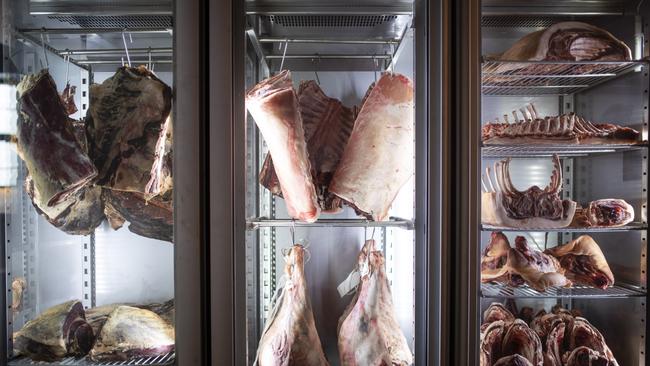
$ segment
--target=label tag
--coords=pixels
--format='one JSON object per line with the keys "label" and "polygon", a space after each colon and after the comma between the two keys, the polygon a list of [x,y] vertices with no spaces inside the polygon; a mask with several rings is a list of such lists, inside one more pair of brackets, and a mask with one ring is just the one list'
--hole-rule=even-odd
{"label": "label tag", "polygon": [[338,285],[337,289],[340,297],[344,297],[355,290],[359,283],[361,278],[359,271],[356,269],[354,269],[343,282]]}

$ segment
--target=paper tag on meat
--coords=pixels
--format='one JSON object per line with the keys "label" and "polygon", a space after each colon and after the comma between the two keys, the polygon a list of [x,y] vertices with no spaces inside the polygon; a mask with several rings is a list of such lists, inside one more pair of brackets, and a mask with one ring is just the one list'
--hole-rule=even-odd
{"label": "paper tag on meat", "polygon": [[344,297],[354,291],[360,283],[361,275],[358,269],[354,269],[348,276],[345,280],[338,285],[337,289],[340,297]]}

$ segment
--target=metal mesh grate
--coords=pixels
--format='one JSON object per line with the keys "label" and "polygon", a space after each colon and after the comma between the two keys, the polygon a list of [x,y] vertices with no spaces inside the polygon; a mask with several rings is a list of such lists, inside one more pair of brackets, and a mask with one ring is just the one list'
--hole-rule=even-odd
{"label": "metal mesh grate", "polygon": [[604,290],[597,288],[582,286],[575,286],[571,288],[563,288],[557,287],[549,288],[544,292],[540,292],[533,289],[526,285],[518,287],[514,287],[502,284],[492,283],[481,284],[481,296],[485,298],[614,298],[641,297],[645,296],[645,291],[639,287],[628,285],[615,285]]}
{"label": "metal mesh grate", "polygon": [[65,15],[54,15],[49,17],[49,18],[69,23],[74,25],[78,25],[83,28],[169,28],[173,27],[173,16],[87,16]]}
{"label": "metal mesh grate", "polygon": [[481,27],[506,28],[545,28],[559,22],[571,20],[574,18],[570,17],[566,17],[536,16],[512,15],[500,15],[496,16],[483,16],[481,19]]}
{"label": "metal mesh grate", "polygon": [[587,233],[592,232],[614,232],[638,230],[645,230],[649,227],[645,224],[637,222],[634,222],[621,227],[592,227],[584,228],[569,227],[552,229],[546,228],[515,228],[495,226],[482,224],[481,227],[483,231],[504,231],[519,232],[523,231],[532,232],[583,232]]}
{"label": "metal mesh grate", "polygon": [[543,145],[486,145],[482,146],[482,153],[484,158],[521,157],[546,157],[555,154],[562,156],[584,156],[590,154],[618,152],[637,150],[648,146],[647,143],[635,145]]}
{"label": "metal mesh grate", "polygon": [[8,363],[8,366],[25,366],[30,365],[53,366],[97,366],[120,365],[156,366],[165,366],[174,364],[175,356],[175,352],[153,357],[149,357],[137,358],[126,361],[113,361],[95,362],[86,357],[78,358],[72,357],[68,357],[60,361],[54,362],[32,361],[31,359],[22,357],[12,360]]}
{"label": "metal mesh grate", "polygon": [[636,67],[644,64],[640,62],[567,62],[531,61],[487,61],[482,63],[482,94],[487,95],[558,95],[571,94],[588,88],[631,71]]}
{"label": "metal mesh grate", "polygon": [[397,20],[397,15],[269,15],[271,16],[263,16],[272,23],[286,27],[354,27],[358,28],[373,27]]}

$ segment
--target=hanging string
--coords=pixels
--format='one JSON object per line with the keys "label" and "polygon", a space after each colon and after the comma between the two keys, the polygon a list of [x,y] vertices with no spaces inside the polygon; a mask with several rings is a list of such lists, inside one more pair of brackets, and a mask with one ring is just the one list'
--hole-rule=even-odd
{"label": "hanging string", "polygon": [[377,81],[377,75],[378,61],[374,54],[373,57],[373,61],[374,66],[373,68],[374,74],[374,78],[375,84]]}
{"label": "hanging string", "polygon": [[151,47],[149,47],[148,54],[148,63],[147,67],[150,71],[152,68],[152,58]]}
{"label": "hanging string", "polygon": [[292,241],[292,245],[296,244],[295,237],[295,219],[292,219],[292,226],[290,228],[291,237]]}
{"label": "hanging string", "polygon": [[279,71],[281,72],[283,70],[283,66],[285,59],[288,46],[288,40],[286,40],[282,58],[281,61],[281,63]]}
{"label": "hanging string", "polygon": [[64,61],[66,65],[66,72],[65,76],[66,84],[69,84],[70,79],[69,78],[69,71],[70,59],[70,55],[65,55],[64,57]]}
{"label": "hanging string", "polygon": [[41,41],[42,51],[45,62],[45,64],[46,68],[49,68],[49,62],[46,50],[44,35],[45,29],[44,27],[40,35]]}
{"label": "hanging string", "polygon": [[[316,65],[314,69],[314,72],[316,80],[318,85],[320,85],[320,82],[317,68],[320,63],[320,55],[317,53],[316,52],[317,60]],[[313,63],[313,58],[312,61]]]}
{"label": "hanging string", "polygon": [[125,36],[125,32],[123,30],[122,35],[123,43],[126,55],[128,66],[131,67],[131,62],[130,57],[126,40]]}

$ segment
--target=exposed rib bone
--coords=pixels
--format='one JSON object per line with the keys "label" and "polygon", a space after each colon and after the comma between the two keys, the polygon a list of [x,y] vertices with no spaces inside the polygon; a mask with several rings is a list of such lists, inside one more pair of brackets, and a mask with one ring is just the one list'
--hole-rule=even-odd
{"label": "exposed rib bone", "polygon": [[521,108],[519,109],[522,115],[523,115],[524,121],[530,121],[533,119],[529,117],[527,112],[525,108]]}
{"label": "exposed rib bone", "polygon": [[509,123],[508,116],[509,115],[505,114],[503,116],[506,123]]}
{"label": "exposed rib bone", "polygon": [[489,191],[484,181],[485,176],[483,175],[481,175],[480,179],[483,192],[488,193],[492,191]]}
{"label": "exposed rib bone", "polygon": [[515,120],[515,123],[519,122],[519,118],[518,118],[516,110],[514,110],[513,109],[512,114]]}
{"label": "exposed rib bone", "polygon": [[531,110],[533,111],[534,117],[535,118],[539,118],[539,115],[534,105],[535,104],[531,102],[530,105]]}
{"label": "exposed rib bone", "polygon": [[487,192],[496,192],[496,191],[492,183],[490,169],[489,167],[486,167],[486,171],[487,181],[489,185],[490,190]]}

